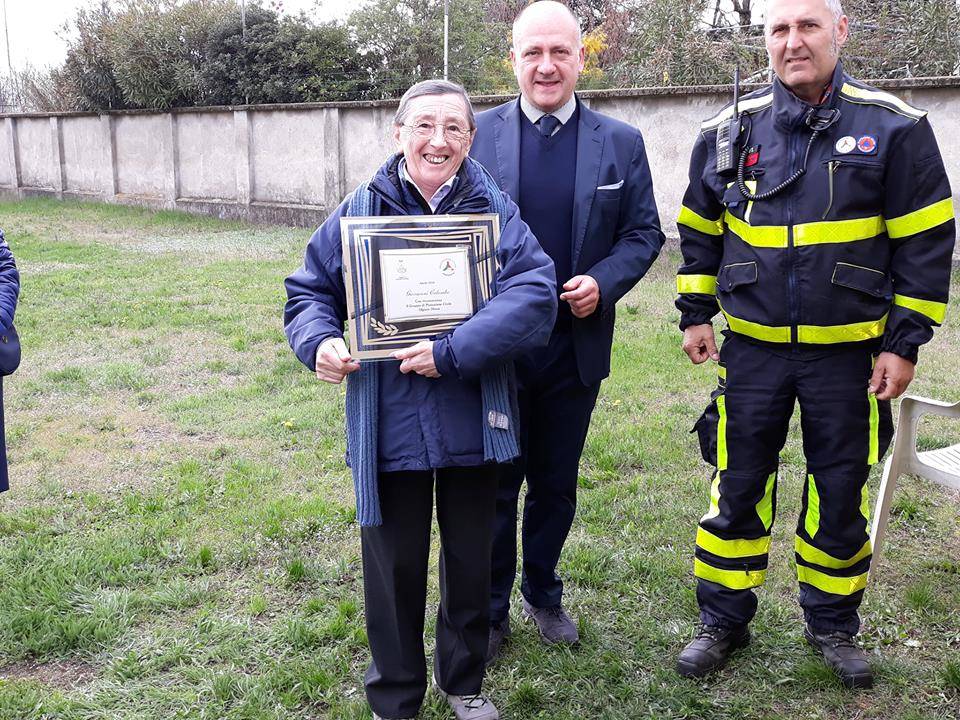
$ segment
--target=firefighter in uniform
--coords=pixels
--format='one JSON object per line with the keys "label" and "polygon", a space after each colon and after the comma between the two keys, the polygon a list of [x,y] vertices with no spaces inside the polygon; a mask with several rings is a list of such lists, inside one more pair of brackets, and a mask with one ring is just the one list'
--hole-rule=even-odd
{"label": "firefighter in uniform", "polygon": [[[919,346],[929,341],[945,314],[955,230],[951,190],[926,112],[846,76],[838,56],[849,26],[838,0],[772,0],[767,6],[765,40],[776,77],[771,86],[746,96],[738,103],[739,123],[731,106],[703,124],[692,154],[689,181],[678,222],[683,260],[677,279],[684,349],[694,363],[717,360],[720,382],[696,427],[704,458],[714,466],[708,510],[698,526],[694,562],[701,626],[677,659],[679,674],[697,677],[721,667],[733,651],[749,643],[748,624],[757,609],[753,590],[764,582],[776,501],[777,465],[795,403],[799,401],[807,471],[795,541],[796,564],[807,638],[848,687],[870,687],[873,671],[854,641],[871,555],[866,484],[869,468],[884,454],[893,433],[889,400],[900,395],[912,379]],[[717,136],[726,124],[735,138],[733,171],[717,172]],[[718,353],[710,320],[720,310],[729,328]]]}

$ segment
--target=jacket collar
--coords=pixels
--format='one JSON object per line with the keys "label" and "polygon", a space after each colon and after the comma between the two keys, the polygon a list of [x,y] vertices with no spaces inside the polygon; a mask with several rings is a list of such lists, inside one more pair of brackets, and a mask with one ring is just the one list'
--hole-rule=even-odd
{"label": "jacket collar", "polygon": [[[436,214],[475,212],[482,212],[490,208],[490,199],[486,196],[481,171],[473,159],[466,157],[458,171],[454,190],[443,199],[436,210]],[[398,214],[405,215],[413,214],[418,206],[422,211],[424,205],[417,203],[415,191],[403,188],[399,167],[404,154],[396,153],[383,164],[374,175],[369,184],[370,189],[375,193]]]}
{"label": "jacket collar", "polygon": [[[812,106],[798,97],[776,77],[773,84],[773,95],[774,121],[779,130],[791,131],[803,122]],[[817,106],[829,109],[835,108],[839,101],[840,89],[843,85],[844,73],[842,62],[838,60],[824,98]]]}
{"label": "jacket collar", "polygon": [[561,125],[565,125],[573,116],[577,107],[578,101],[575,95],[571,95],[571,98],[561,107],[549,113],[542,110],[532,103],[521,94],[519,98],[519,105],[522,112],[532,124],[536,124],[544,115],[550,114],[560,121]]}

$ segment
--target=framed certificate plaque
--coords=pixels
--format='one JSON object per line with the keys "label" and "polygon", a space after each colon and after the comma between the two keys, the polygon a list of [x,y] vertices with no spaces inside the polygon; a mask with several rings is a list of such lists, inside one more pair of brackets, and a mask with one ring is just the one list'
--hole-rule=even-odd
{"label": "framed certificate plaque", "polygon": [[489,300],[497,269],[496,252],[499,242],[499,217],[495,214],[382,217],[341,217],[341,232],[351,355],[358,360],[386,359],[394,351],[446,333],[470,317]]}

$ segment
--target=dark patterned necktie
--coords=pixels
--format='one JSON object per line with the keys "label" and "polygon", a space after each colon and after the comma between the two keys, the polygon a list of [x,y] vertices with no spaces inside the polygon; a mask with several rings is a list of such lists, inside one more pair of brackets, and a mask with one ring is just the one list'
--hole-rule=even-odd
{"label": "dark patterned necktie", "polygon": [[548,114],[542,116],[538,122],[538,127],[541,133],[545,137],[550,137],[554,133],[561,123],[555,116]]}

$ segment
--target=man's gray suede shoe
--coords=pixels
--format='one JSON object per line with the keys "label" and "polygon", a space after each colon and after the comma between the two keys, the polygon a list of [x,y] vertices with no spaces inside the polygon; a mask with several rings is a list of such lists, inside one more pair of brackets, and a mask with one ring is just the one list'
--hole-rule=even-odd
{"label": "man's gray suede shoe", "polygon": [[488,641],[488,646],[486,658],[486,666],[488,667],[494,664],[499,656],[504,645],[511,634],[509,616],[502,621],[493,623],[490,625]]}
{"label": "man's gray suede shoe", "polygon": [[481,694],[456,695],[445,692],[439,685],[435,675],[432,682],[433,687],[440,697],[444,699],[454,711],[456,720],[499,720],[500,716],[498,710],[491,701]]}
{"label": "man's gray suede shoe", "polygon": [[548,608],[537,608],[533,606],[524,598],[522,604],[522,618],[531,620],[536,624],[542,641],[547,644],[575,644],[579,642],[579,633],[576,625],[561,605]]}

